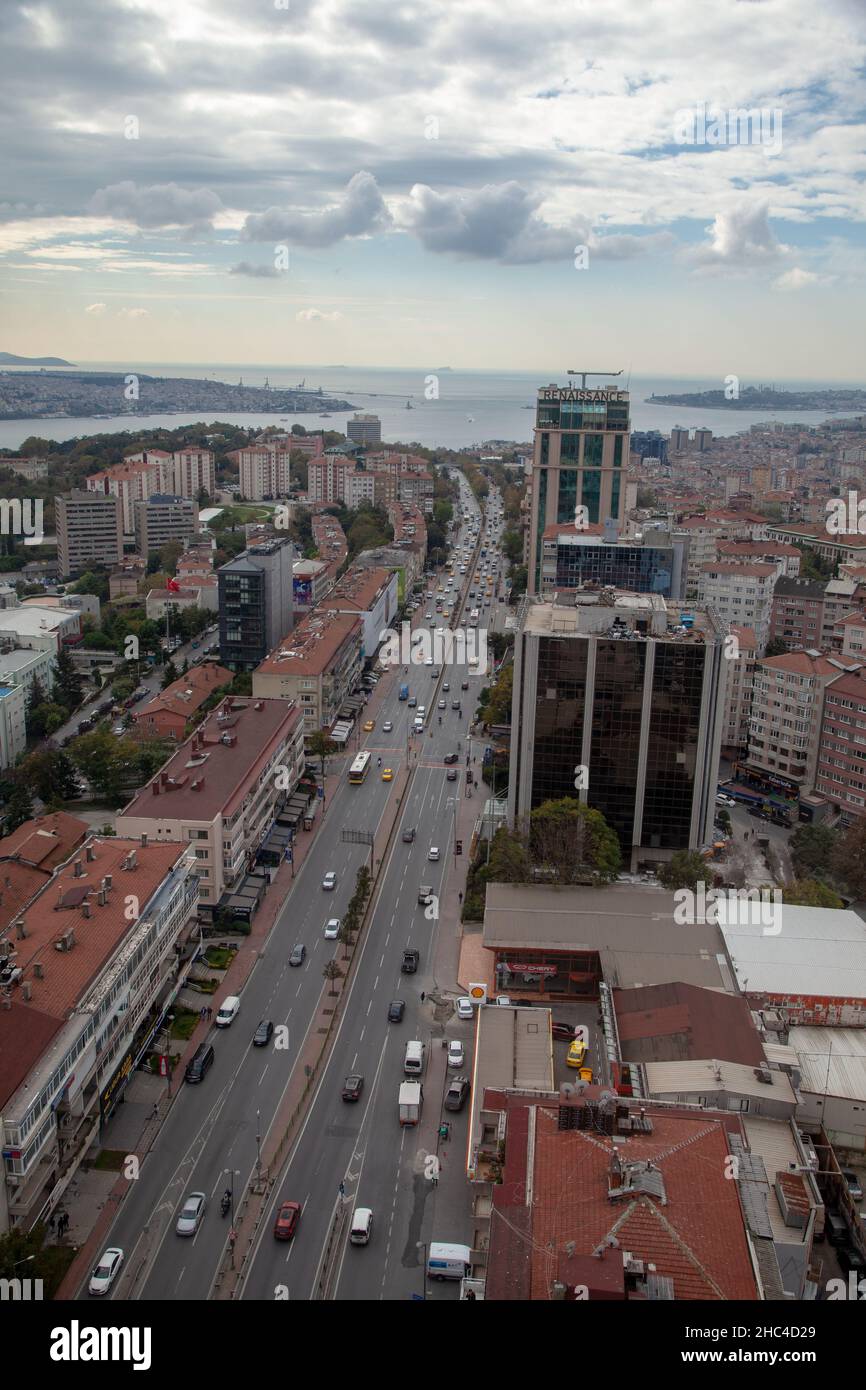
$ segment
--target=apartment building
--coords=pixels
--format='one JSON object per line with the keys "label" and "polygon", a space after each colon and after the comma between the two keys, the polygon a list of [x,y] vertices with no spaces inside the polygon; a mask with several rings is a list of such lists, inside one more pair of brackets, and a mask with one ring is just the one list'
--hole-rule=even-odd
{"label": "apartment building", "polygon": [[727,680],[722,741],[722,755],[728,758],[735,759],[745,755],[748,749],[753,690],[757,658],[757,643],[754,631],[750,628],[731,624],[730,635],[737,639],[737,655],[726,659]]}
{"label": "apartment building", "polygon": [[122,597],[138,595],[140,581],[146,577],[146,562],[141,556],[129,556],[123,558],[109,576],[109,596],[111,600]]}
{"label": "apartment building", "polygon": [[133,503],[133,516],[136,550],[143,555],[159,550],[163,545],[172,542],[187,543],[196,533],[198,526],[198,506],[195,500],[177,495],[155,493],[146,499]]}
{"label": "apartment building", "polygon": [[398,612],[398,589],[397,574],[383,567],[364,568],[353,566],[329,593],[325,602],[329,611],[357,616],[362,620],[362,646],[364,659],[372,657],[381,643],[383,631],[389,628]]}
{"label": "apartment building", "polygon": [[356,413],[347,421],[346,432],[348,439],[357,444],[365,447],[381,444],[381,419],[374,414],[368,414]]}
{"label": "apartment building", "polygon": [[803,792],[811,792],[815,784],[821,734],[824,688],[849,668],[841,659],[827,656],[816,650],[792,652],[758,661],[754,676],[749,742],[749,762],[752,767],[778,774],[798,784]]}
{"label": "apartment building", "polygon": [[[575,796],[602,813],[619,837],[626,866],[665,861],[677,850],[702,846],[712,831],[715,782],[720,751],[728,674],[722,648],[727,629],[709,612],[686,613],[657,594],[578,595],[568,605],[526,600],[521,607],[516,635],[508,811],[509,824],[519,822],[544,800]],[[583,767],[585,786],[576,788],[575,772]]]}
{"label": "apartment building", "polygon": [[668,533],[652,530],[630,538],[619,537],[616,524],[592,525],[577,532],[572,522],[547,527],[542,536],[542,561],[539,593],[543,598],[551,598],[555,592],[590,585],[610,586],[637,593],[657,593],[678,599],[683,596],[688,539],[673,539]]}
{"label": "apartment building", "polygon": [[133,709],[130,713],[136,734],[141,737],[168,738],[177,743],[183,740],[187,722],[216,691],[230,684],[233,678],[232,672],[214,662],[207,662],[193,667],[146,703]]}
{"label": "apartment building", "polygon": [[391,500],[396,496],[397,488],[396,481],[388,474],[378,474],[373,471],[347,471],[343,477],[343,494],[342,499],[347,507],[354,510],[364,503],[374,505],[377,501],[384,502]]}
{"label": "apartment building", "polygon": [[49,465],[47,458],[12,456],[7,456],[0,459],[0,467],[9,468],[19,476],[29,481],[36,481],[48,477]]}
{"label": "apartment building", "polygon": [[308,462],[308,477],[307,498],[309,503],[322,502],[330,503],[343,501],[345,497],[346,478],[355,471],[355,461],[344,454],[328,450],[319,457],[310,458]]}
{"label": "apartment building", "polygon": [[304,768],[303,730],[300,710],[291,701],[226,698],[116,817],[118,835],[147,835],[150,843],[176,842],[188,847],[194,856],[202,907],[212,912],[236,890],[247,872],[280,807],[296,787]]}
{"label": "apartment building", "polygon": [[830,801],[839,812],[844,825],[850,824],[866,814],[866,646],[861,658],[865,664],[855,666],[829,682],[825,690],[815,791]]}
{"label": "apartment building", "polygon": [[773,592],[778,573],[774,564],[713,561],[702,566],[699,587],[699,601],[703,606],[712,608],[724,623],[750,627],[754,630],[760,654],[764,652],[768,640]]}
{"label": "apartment building", "polygon": [[679,518],[673,535],[687,537],[689,541],[686,581],[686,596],[688,601],[694,601],[699,597],[702,566],[717,559],[717,545],[722,541],[752,541],[762,534],[763,519],[745,510],[741,512],[719,510],[697,515],[689,515]]}
{"label": "apartment building", "polygon": [[292,700],[302,712],[304,734],[308,736],[320,729],[330,730],[336,722],[346,698],[355,690],[363,670],[363,623],[358,615],[319,608],[303,619],[291,634],[284,639],[253,672],[253,695],[268,702],[272,700]]}
{"label": "apartment building", "polygon": [[843,657],[866,661],[866,611],[860,611],[850,614],[837,622],[835,631],[834,646],[837,640],[841,647],[841,653]]}
{"label": "apartment building", "polygon": [[0,769],[4,770],[13,767],[18,759],[26,750],[26,729],[25,725],[26,691],[21,685],[1,685],[0,690]]}
{"label": "apartment building", "polygon": [[789,650],[802,647],[819,648],[823,645],[825,585],[821,582],[807,579],[782,577],[775,583],[770,617],[769,640],[782,640]]}
{"label": "apartment building", "polygon": [[826,650],[838,650],[840,639],[837,629],[839,624],[849,613],[866,611],[866,582],[846,576],[827,581],[824,592],[823,623],[820,646]]}
{"label": "apartment building", "polygon": [[262,442],[229,452],[228,456],[239,468],[239,490],[242,497],[250,502],[287,496],[290,490],[290,460],[291,446],[288,441],[280,443]]}
{"label": "apartment building", "polygon": [[834,564],[847,563],[866,565],[866,536],[848,535],[833,535],[828,532],[825,524],[810,524],[776,523],[768,521],[766,525],[766,534],[768,538],[806,546]]}
{"label": "apartment building", "polygon": [[178,843],[154,845],[120,835],[109,838],[90,837],[80,850],[55,869],[41,890],[22,907],[0,942],[0,1133],[4,1158],[0,1187],[0,1231],[27,1230],[53,1213],[123,1095],[127,1081],[150,1048],[186,978],[200,938],[195,919],[199,889],[189,845]]}
{"label": "apartment building", "polygon": [[253,545],[218,570],[220,629],[220,660],[235,670],[252,670],[293,626],[293,566],[296,552],[286,537]]}
{"label": "apartment building", "polygon": [[85,479],[86,490],[98,494],[117,497],[121,506],[123,531],[125,536],[132,536],[135,528],[135,504],[157,494],[163,494],[170,490],[170,455],[165,455],[165,461],[128,460],[123,463],[89,476]]}
{"label": "apartment building", "polygon": [[296,560],[293,565],[293,605],[296,616],[306,613],[323,601],[327,594],[333,586],[334,578],[325,562],[321,560]]}
{"label": "apartment building", "polygon": [[800,573],[802,554],[798,548],[783,542],[767,540],[752,541],[719,539],[716,543],[716,559],[727,562],[752,563],[758,562],[774,564],[780,577],[797,577]]}
{"label": "apartment building", "polygon": [[216,493],[214,453],[208,449],[192,448],[176,451],[172,455],[172,491],[183,497],[197,499],[202,490],[212,498]]}
{"label": "apartment building", "polygon": [[64,579],[78,576],[92,566],[116,565],[123,556],[123,519],[120,499],[115,495],[83,490],[74,490],[67,494],[58,495],[55,500],[55,510],[59,573]]}

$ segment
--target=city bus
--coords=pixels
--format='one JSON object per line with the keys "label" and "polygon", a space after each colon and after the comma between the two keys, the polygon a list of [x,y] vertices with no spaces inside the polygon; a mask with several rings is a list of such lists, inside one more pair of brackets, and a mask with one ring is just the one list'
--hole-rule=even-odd
{"label": "city bus", "polygon": [[365,779],[372,761],[372,756],[370,752],[366,751],[358,754],[353,761],[350,766],[348,774],[348,781],[352,784],[361,784]]}
{"label": "city bus", "polygon": [[470,613],[470,627],[477,627],[480,614],[479,608],[473,608]]}

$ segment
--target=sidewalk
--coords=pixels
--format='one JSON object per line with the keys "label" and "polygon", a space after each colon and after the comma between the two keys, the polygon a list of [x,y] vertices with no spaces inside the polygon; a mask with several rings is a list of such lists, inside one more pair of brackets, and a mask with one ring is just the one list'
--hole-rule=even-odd
{"label": "sidewalk", "polygon": [[[100,1148],[134,1154],[143,1163],[155,1140],[160,1126],[180,1091],[184,1067],[213,1025],[209,1021],[199,1021],[180,1054],[169,1089],[163,1079],[139,1071],[133,1074],[124,1094],[124,1100],[102,1132]],[[74,1211],[61,1202],[70,1215],[69,1242],[78,1246],[78,1253],[56,1294],[58,1300],[73,1299],[86,1271],[94,1264],[129,1187],[128,1180],[105,1170],[79,1169],[68,1190],[75,1199]],[[214,1013],[227,995],[240,993],[292,888],[292,865],[284,861],[276,872],[257,915],[210,1003]],[[325,811],[312,833],[299,830],[294,842],[294,865],[296,873],[315,841],[318,827],[326,822],[330,802],[342,779],[344,759],[330,758],[329,764],[339,763],[325,779]]]}

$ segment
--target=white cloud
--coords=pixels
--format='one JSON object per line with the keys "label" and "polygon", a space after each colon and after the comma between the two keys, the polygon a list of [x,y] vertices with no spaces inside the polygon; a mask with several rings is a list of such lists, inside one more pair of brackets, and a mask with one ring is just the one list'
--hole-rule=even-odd
{"label": "white cloud", "polygon": [[90,200],[89,211],[112,219],[130,222],[143,229],[186,228],[192,233],[200,233],[211,228],[213,217],[223,209],[221,199],[210,190],[185,188],[174,182],[158,185],[142,186],[127,180],[98,190]]}
{"label": "white cloud", "polygon": [[690,257],[698,266],[709,267],[743,268],[759,263],[773,262],[785,256],[791,248],[779,242],[769,222],[769,209],[766,203],[740,205],[717,214],[712,225],[706,228],[709,241],[690,253]]}
{"label": "white cloud", "polygon": [[832,282],[833,277],[824,276],[798,267],[793,267],[778,277],[773,284],[774,289],[785,291],[796,291],[806,288],[826,285]]}
{"label": "white cloud", "polygon": [[85,307],[85,313],[95,316],[100,316],[104,314],[107,307],[105,303],[101,302],[96,302]]}
{"label": "white cloud", "polygon": [[299,212],[294,209],[269,208],[264,214],[248,216],[242,234],[242,240],[281,243],[318,248],[332,245],[347,238],[365,236],[385,229],[391,224],[391,217],[374,177],[364,170],[353,175],[340,198],[334,203],[320,211]]}
{"label": "white cloud", "polygon": [[118,312],[119,317],[134,319],[138,319],[150,316],[149,311],[143,308],[136,307],[134,308],[121,308]]}
{"label": "white cloud", "polygon": [[343,315],[338,311],[326,312],[313,307],[299,311],[296,315],[296,321],[301,322],[330,321],[336,321],[342,319]]}

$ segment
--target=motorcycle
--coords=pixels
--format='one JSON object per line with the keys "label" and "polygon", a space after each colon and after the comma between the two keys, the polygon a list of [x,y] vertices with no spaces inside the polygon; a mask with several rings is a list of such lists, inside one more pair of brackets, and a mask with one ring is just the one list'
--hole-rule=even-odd
{"label": "motorcycle", "polygon": [[220,1205],[221,1209],[221,1215],[224,1217],[229,1212],[231,1204],[231,1194],[229,1190],[226,1190],[223,1194]]}

